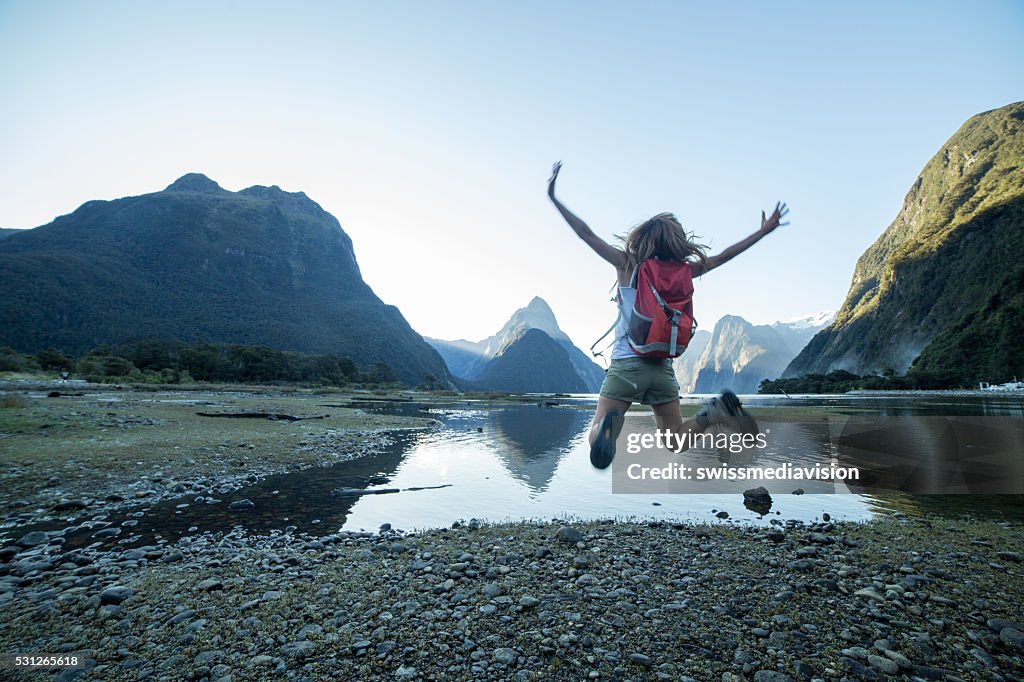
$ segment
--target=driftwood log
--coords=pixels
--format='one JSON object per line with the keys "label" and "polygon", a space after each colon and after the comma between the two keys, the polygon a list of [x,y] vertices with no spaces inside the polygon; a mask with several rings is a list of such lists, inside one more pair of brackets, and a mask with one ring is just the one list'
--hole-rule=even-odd
{"label": "driftwood log", "polygon": [[307,417],[299,417],[291,415],[275,413],[255,412],[233,413],[213,413],[197,412],[197,416],[211,417],[234,418],[244,418],[267,419],[274,421],[297,421],[315,419],[324,419],[327,415]]}

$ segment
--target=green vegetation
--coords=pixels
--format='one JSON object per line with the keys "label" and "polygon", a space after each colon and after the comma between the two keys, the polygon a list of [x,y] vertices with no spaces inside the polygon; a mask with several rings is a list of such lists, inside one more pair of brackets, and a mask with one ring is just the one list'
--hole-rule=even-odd
{"label": "green vegetation", "polygon": [[0,395],[0,408],[6,409],[13,408],[25,408],[28,404],[27,399],[22,395],[15,393],[4,393]]}
{"label": "green vegetation", "polygon": [[[1024,259],[1024,101],[971,117],[925,166],[907,194],[898,217],[857,262],[849,292],[832,326],[818,334],[787,368],[785,377],[825,372],[839,365],[869,375],[891,367],[903,373],[928,344],[986,305],[1008,276],[1018,271]],[[932,359],[911,375],[955,373],[963,382],[973,375],[958,372],[963,359],[951,354],[928,354]],[[1024,344],[1024,336],[1019,335],[999,357],[1014,356]],[[985,344],[985,334],[975,334],[975,341]]]}
{"label": "green vegetation", "polygon": [[941,372],[951,375],[961,385],[976,386],[978,382],[1003,383],[1016,377],[1024,379],[1024,268],[1006,279],[998,291],[991,296],[985,306],[961,319],[954,327],[939,335],[925,348],[908,373],[909,378]]}
{"label": "green vegetation", "polygon": [[[19,354],[7,347],[0,348],[0,371],[15,372],[68,370],[92,383],[138,383],[171,384],[199,382],[255,384],[295,384],[332,386],[387,385],[397,382],[396,373],[387,365],[379,362],[360,369],[351,359],[330,355],[318,355],[276,350],[269,347],[231,344],[191,343],[146,339],[116,346],[110,345],[100,346],[78,358],[71,358],[52,348],[33,356]],[[438,380],[431,375],[425,375],[421,384],[427,388],[436,388]]]}
{"label": "green vegetation", "polygon": [[285,192],[275,187],[254,187],[238,192],[224,191],[205,176],[188,175],[161,192],[109,201],[91,201],[49,224],[0,239],[0,288],[4,293],[4,305],[0,307],[0,343],[23,353],[38,354],[49,346],[79,356],[103,344],[118,344],[142,336],[194,343],[238,344],[350,359],[363,368],[384,362],[408,386],[418,386],[428,372],[446,386],[450,375],[440,356],[419,337],[395,307],[384,304],[362,280],[351,241],[336,219],[303,194]]}
{"label": "green vegetation", "polygon": [[859,375],[843,370],[835,370],[827,374],[817,374],[813,373],[797,378],[786,378],[761,381],[757,393],[764,394],[830,394],[843,393],[854,390],[929,390],[961,388],[971,386],[970,382],[964,383],[958,375],[947,370],[935,371],[922,370],[910,373],[906,376],[896,376],[893,372],[886,375]]}

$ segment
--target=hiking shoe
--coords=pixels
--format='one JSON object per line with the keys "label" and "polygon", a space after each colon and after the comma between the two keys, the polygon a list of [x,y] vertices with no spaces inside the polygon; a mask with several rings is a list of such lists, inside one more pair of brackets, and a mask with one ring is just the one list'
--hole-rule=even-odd
{"label": "hiking shoe", "polygon": [[755,435],[758,433],[758,427],[755,419],[745,412],[738,397],[731,390],[725,390],[720,396],[706,401],[705,406],[697,413],[696,417],[699,423],[705,426],[716,425],[739,433]]}
{"label": "hiking shoe", "polygon": [[591,447],[590,454],[590,461],[595,468],[604,469],[610,465],[614,458],[616,441],[621,425],[622,413],[618,410],[613,409],[606,413],[600,422],[597,437]]}

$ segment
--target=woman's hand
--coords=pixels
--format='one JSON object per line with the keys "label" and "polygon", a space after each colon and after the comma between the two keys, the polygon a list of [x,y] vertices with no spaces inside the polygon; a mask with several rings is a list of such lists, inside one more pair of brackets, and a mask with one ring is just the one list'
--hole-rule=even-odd
{"label": "woman's hand", "polygon": [[761,220],[761,232],[766,234],[781,226],[789,224],[788,222],[780,222],[783,217],[790,211],[784,202],[778,202],[771,216],[766,218],[764,211],[762,211]]}
{"label": "woman's hand", "polygon": [[555,186],[558,175],[562,165],[562,161],[558,161],[553,164],[552,170],[552,174],[548,181],[548,196],[553,200],[554,198]]}

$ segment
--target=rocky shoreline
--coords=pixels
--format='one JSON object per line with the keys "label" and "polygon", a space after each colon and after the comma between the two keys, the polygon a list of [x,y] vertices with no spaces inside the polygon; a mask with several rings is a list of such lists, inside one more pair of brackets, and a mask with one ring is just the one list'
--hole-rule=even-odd
{"label": "rocky shoreline", "polygon": [[881,520],[865,524],[785,523],[767,527],[622,522],[481,524],[474,522],[410,535],[390,530],[302,537],[291,530],[255,538],[242,531],[184,538],[177,543],[108,551],[78,549],[62,552],[59,533],[22,538],[18,548],[5,550],[0,565],[0,652],[75,653],[86,659],[87,670],[58,672],[57,679],[136,680],[344,679],[511,680],[647,679],[782,682],[789,680],[1024,680],[1021,527],[1008,523],[924,518]]}
{"label": "rocky shoreline", "polygon": [[[119,390],[91,387],[89,392],[51,397],[39,391],[20,394],[23,406],[0,410],[0,438],[5,450],[0,466],[0,522],[4,527],[67,521],[86,512],[93,515],[195,494],[217,498],[271,475],[335,464],[377,453],[400,430],[429,428],[437,422],[428,416],[392,416],[354,407],[365,396],[253,391]],[[292,413],[308,420],[294,422],[270,419],[211,420],[198,412]]]}

